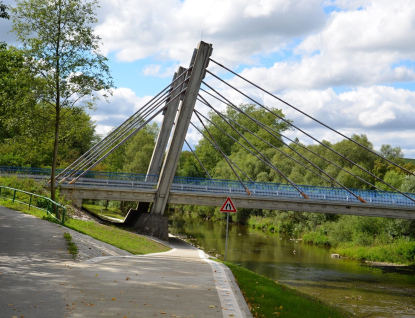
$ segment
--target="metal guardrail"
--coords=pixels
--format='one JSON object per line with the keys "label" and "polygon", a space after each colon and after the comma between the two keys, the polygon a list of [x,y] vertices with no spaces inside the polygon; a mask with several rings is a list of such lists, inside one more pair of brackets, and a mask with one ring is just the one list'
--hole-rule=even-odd
{"label": "metal guardrail", "polygon": [[[77,181],[76,185],[81,186],[101,186],[131,188],[141,188],[152,189],[156,187],[159,176],[130,173],[124,173],[102,172],[90,171]],[[196,192],[246,195],[245,190],[238,181],[230,180],[196,178],[180,177],[176,176],[173,181],[171,190],[176,191]],[[415,207],[415,203],[397,192],[355,189],[349,189],[354,193],[364,199],[369,203],[383,205],[395,205]],[[253,196],[281,197],[286,198],[302,198],[298,191],[288,184],[256,182],[244,182]],[[342,188],[317,186],[298,185],[301,191],[307,194],[310,199],[328,201],[359,202],[356,198]],[[34,175],[50,175],[50,169],[42,168],[34,168],[8,167],[0,166],[0,173]],[[408,196],[415,199],[415,193],[407,193]]]}
{"label": "metal guardrail", "polygon": [[[49,198],[45,197],[32,193],[21,190],[0,185],[0,198],[2,199],[11,200],[13,203],[16,202],[26,205],[28,205],[29,209],[32,207],[46,212],[46,213],[54,218],[63,225],[65,220],[66,208],[59,204]],[[60,214],[61,219],[57,218]],[[61,209],[61,213],[59,213]]]}
{"label": "metal guardrail", "polygon": [[[191,178],[175,177],[172,186],[172,190],[195,192],[203,192],[226,193],[231,194],[246,195],[245,190],[238,181],[228,180],[215,180]],[[245,182],[245,185],[250,191],[253,196],[281,197],[288,198],[303,198],[293,186],[286,184],[254,182]],[[355,189],[349,189],[355,194],[363,198],[369,203],[383,205],[398,205],[415,207],[415,203],[397,192]],[[307,194],[310,199],[330,201],[359,202],[356,198],[342,188],[302,185],[298,185],[301,191]],[[407,193],[411,198],[415,199],[415,193]]]}

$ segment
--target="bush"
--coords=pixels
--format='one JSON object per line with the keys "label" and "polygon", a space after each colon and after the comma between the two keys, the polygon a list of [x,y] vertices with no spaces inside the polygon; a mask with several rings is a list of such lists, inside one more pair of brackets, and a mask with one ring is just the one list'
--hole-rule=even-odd
{"label": "bush", "polygon": [[325,234],[323,230],[318,230],[320,231],[309,232],[303,235],[302,238],[304,242],[313,244],[320,245],[331,246],[331,243],[328,236]]}

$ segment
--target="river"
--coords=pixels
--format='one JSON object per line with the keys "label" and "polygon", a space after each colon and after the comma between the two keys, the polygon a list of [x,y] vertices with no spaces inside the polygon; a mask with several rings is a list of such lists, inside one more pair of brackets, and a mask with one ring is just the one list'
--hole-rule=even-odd
{"label": "river", "polygon": [[[306,244],[299,240],[293,240],[274,234],[270,234],[245,226],[230,224],[227,255],[227,260],[289,286],[345,309],[352,313],[356,317],[395,317],[404,318],[415,317],[415,276],[413,271],[406,272],[404,268],[374,268],[352,260],[331,258],[330,249]],[[211,255],[224,260],[225,248],[226,222],[215,222],[198,219],[179,219],[175,218],[171,223],[170,233],[185,237],[194,245],[199,247]]]}

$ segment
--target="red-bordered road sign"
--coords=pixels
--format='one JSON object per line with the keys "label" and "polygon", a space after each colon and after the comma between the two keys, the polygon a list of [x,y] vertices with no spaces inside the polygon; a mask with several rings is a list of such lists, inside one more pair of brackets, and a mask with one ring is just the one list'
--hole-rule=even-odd
{"label": "red-bordered road sign", "polygon": [[220,210],[220,212],[232,213],[236,213],[237,211],[230,197],[228,197],[223,205]]}

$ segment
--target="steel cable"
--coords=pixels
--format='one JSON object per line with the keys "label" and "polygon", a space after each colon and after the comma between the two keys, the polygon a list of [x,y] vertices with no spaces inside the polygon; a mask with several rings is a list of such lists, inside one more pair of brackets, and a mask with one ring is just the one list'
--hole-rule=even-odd
{"label": "steel cable", "polygon": [[366,150],[372,153],[382,159],[383,159],[402,170],[411,175],[415,175],[414,173],[401,166],[386,158],[377,153],[377,152],[370,149],[338,131],[331,127],[318,120],[310,115],[304,112],[287,102],[271,93],[257,85],[245,78],[226,67],[221,64],[210,58],[210,61],[214,62],[214,63],[230,72],[240,78],[257,88],[274,98],[278,100],[309,118],[323,126],[329,129],[338,134],[344,138],[352,142]]}
{"label": "steel cable", "polygon": [[[348,158],[342,155],[333,149],[329,147],[317,139],[298,127],[274,112],[269,109],[263,105],[226,82],[207,70],[207,72],[236,91],[249,99],[255,103],[259,106],[265,109],[276,117],[293,127],[315,141],[322,145],[326,148],[333,152],[347,161],[373,177],[379,181],[383,183],[402,195],[415,202],[415,200],[411,198],[393,186],[389,184],[364,168],[359,165]],[[208,87],[213,90],[211,86],[204,82],[203,83]],[[218,92],[215,93],[219,94]]]}

